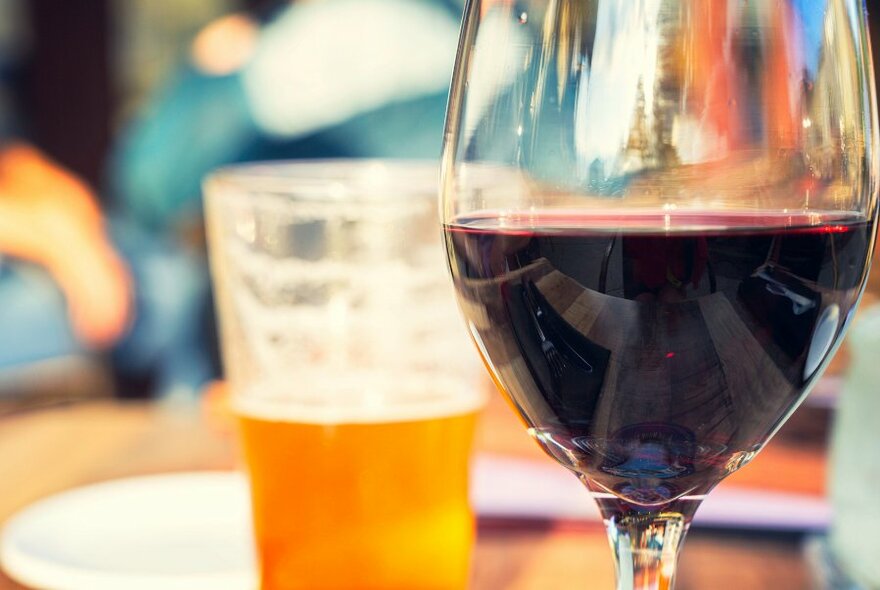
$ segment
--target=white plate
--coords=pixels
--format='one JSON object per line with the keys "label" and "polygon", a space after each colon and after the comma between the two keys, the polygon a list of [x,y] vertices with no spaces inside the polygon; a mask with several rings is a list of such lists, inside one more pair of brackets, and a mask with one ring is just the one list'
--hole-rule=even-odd
{"label": "white plate", "polygon": [[27,586],[49,590],[250,590],[257,588],[252,547],[246,484],[240,474],[207,472],[141,477],[88,486],[57,495],[30,506],[7,522],[0,540],[0,560],[8,575]]}

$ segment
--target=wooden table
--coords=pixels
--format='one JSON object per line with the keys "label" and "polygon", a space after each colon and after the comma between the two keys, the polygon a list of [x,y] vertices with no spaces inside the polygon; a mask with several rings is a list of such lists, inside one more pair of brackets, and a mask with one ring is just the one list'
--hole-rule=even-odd
{"label": "wooden table", "polygon": [[[40,497],[76,486],[120,477],[144,474],[233,468],[236,462],[235,442],[226,429],[196,407],[103,401],[31,411],[0,419],[0,521]],[[488,521],[480,523],[472,587],[481,590],[610,589],[614,587],[610,552],[603,529],[597,525],[564,523],[501,523]],[[808,571],[802,556],[801,539],[791,536],[763,536],[716,532],[694,529],[684,549],[677,590],[736,589],[802,590],[809,587]],[[497,400],[490,404],[478,434],[478,448],[494,452],[509,452],[545,460],[504,405]],[[0,590],[22,589],[0,573]]]}

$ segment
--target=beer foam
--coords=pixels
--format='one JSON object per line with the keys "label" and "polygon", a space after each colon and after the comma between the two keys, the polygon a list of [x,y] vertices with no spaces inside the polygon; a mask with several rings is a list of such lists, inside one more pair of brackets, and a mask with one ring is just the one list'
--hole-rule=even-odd
{"label": "beer foam", "polygon": [[397,379],[391,380],[376,375],[356,372],[336,375],[306,376],[283,383],[256,384],[233,392],[233,411],[240,416],[275,422],[290,422],[312,424],[362,424],[407,422],[456,416],[478,411],[485,405],[487,394],[480,389],[479,381],[441,377]]}

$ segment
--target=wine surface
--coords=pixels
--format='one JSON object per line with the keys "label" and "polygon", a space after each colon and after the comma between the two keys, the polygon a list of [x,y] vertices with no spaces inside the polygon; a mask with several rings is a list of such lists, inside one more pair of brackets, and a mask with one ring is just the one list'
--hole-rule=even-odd
{"label": "wine surface", "polygon": [[857,301],[865,279],[872,223],[844,213],[764,213],[569,212],[487,212],[461,218],[444,228],[456,290],[471,332],[499,385],[518,410],[536,441],[553,457],[580,476],[594,491],[610,493],[635,506],[659,506],[685,496],[705,494],[721,479],[750,460],[802,398],[835,347]]}

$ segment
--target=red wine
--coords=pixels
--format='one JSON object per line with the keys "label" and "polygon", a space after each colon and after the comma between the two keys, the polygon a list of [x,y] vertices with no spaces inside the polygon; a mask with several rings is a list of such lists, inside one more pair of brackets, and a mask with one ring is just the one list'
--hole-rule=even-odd
{"label": "red wine", "polygon": [[863,219],[837,214],[626,213],[497,213],[460,218],[444,229],[456,291],[473,336],[501,388],[507,394],[544,450],[586,481],[595,490],[610,493],[634,506],[661,506],[682,497],[703,494],[753,456],[798,403],[836,345],[860,295],[866,275],[873,225]]}

